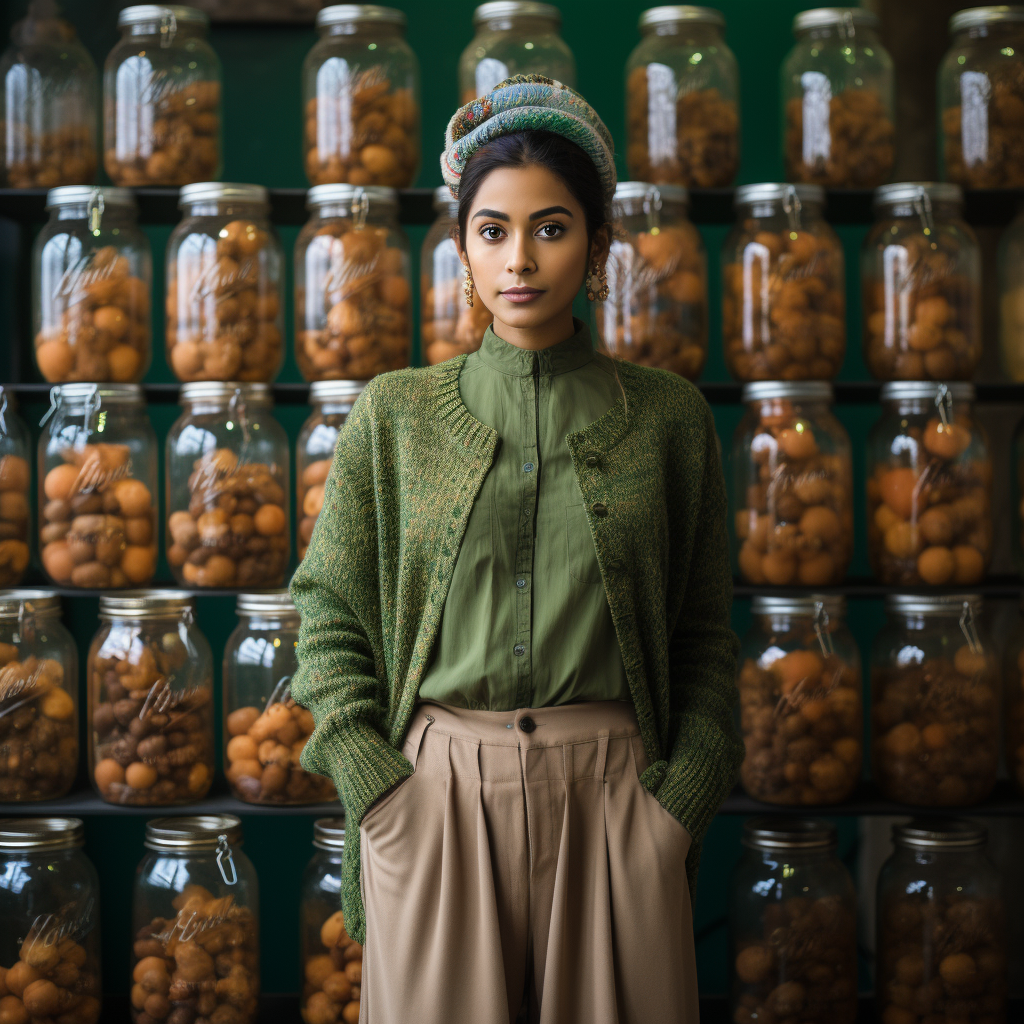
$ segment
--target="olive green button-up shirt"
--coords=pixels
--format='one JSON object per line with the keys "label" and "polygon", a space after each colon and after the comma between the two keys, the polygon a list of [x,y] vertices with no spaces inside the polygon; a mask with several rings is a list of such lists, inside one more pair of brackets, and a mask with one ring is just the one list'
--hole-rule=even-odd
{"label": "olive green button-up shirt", "polygon": [[445,602],[436,645],[419,688],[419,697],[471,709],[510,710],[591,700],[632,699],[588,520],[565,436],[590,424],[612,408],[620,391],[610,358],[594,352],[588,327],[575,320],[577,330],[571,338],[541,351],[526,351],[500,339],[488,327],[480,349],[468,356],[458,381],[462,400],[474,417],[499,432],[499,449],[470,513]]}

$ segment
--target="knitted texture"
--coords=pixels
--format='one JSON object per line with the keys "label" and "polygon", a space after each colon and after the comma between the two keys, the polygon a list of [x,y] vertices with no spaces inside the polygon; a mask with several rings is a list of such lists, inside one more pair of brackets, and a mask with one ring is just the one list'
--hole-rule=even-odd
{"label": "knitted texture", "polygon": [[491,92],[460,107],[451,118],[446,133],[445,150],[441,157],[442,176],[453,197],[457,199],[462,172],[470,158],[480,149],[498,137],[524,131],[549,131],[564,137],[584,150],[596,166],[606,202],[610,202],[616,186],[613,139],[600,117],[578,92],[554,80],[538,75],[512,76],[495,87]]}
{"label": "knitted texture", "polygon": [[[302,618],[291,695],[313,713],[316,726],[300,757],[303,768],[334,778],[351,829],[355,830],[370,805],[414,771],[401,749],[417,698],[417,691],[434,642],[467,519],[496,450],[497,432],[472,417],[461,399],[458,380],[465,355],[435,366],[384,373],[368,383],[340,432],[321,511],[307,552],[289,587]],[[625,398],[597,420],[565,437],[584,502],[649,764],[640,780],[694,837],[686,865],[692,896],[703,834],[734,783],[744,750],[733,720],[737,640],[729,626],[732,586],[726,535],[726,501],[712,412],[697,389],[674,373],[618,362]],[[342,902],[348,933],[363,943],[366,930],[360,888],[360,840],[352,834],[343,853]]]}

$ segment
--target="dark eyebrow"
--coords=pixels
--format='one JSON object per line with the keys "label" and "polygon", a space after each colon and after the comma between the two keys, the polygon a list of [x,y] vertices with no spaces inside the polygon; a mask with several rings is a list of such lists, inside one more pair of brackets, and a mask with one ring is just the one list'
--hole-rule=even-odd
{"label": "dark eyebrow", "polygon": [[568,215],[571,219],[573,215],[569,210],[561,206],[552,206],[536,212],[530,215],[529,220],[532,221],[551,214],[560,213]]}
{"label": "dark eyebrow", "polygon": [[484,216],[509,222],[509,216],[498,211],[486,209],[482,209],[473,215],[473,219]]}

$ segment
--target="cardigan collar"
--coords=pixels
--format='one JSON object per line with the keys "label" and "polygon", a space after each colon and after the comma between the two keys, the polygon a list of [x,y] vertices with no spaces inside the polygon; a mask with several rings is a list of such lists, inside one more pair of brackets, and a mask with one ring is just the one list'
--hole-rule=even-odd
{"label": "cardigan collar", "polygon": [[532,376],[535,363],[539,365],[539,374],[543,376],[563,373],[579,368],[592,360],[595,355],[589,329],[583,321],[573,318],[575,331],[569,338],[541,350],[527,350],[503,340],[494,333],[492,326],[487,327],[479,351],[479,358],[487,366],[502,373],[513,376]]}

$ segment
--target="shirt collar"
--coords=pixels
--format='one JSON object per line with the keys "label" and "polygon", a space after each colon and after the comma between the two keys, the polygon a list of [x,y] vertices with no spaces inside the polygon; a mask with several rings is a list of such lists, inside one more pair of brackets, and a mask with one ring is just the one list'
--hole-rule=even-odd
{"label": "shirt collar", "polygon": [[533,374],[535,359],[539,364],[539,375],[553,375],[577,369],[594,359],[594,352],[589,327],[583,322],[573,317],[575,333],[567,339],[541,350],[535,351],[520,348],[499,338],[493,331],[492,326],[487,327],[479,352],[482,362],[500,372],[515,376],[528,376]]}

